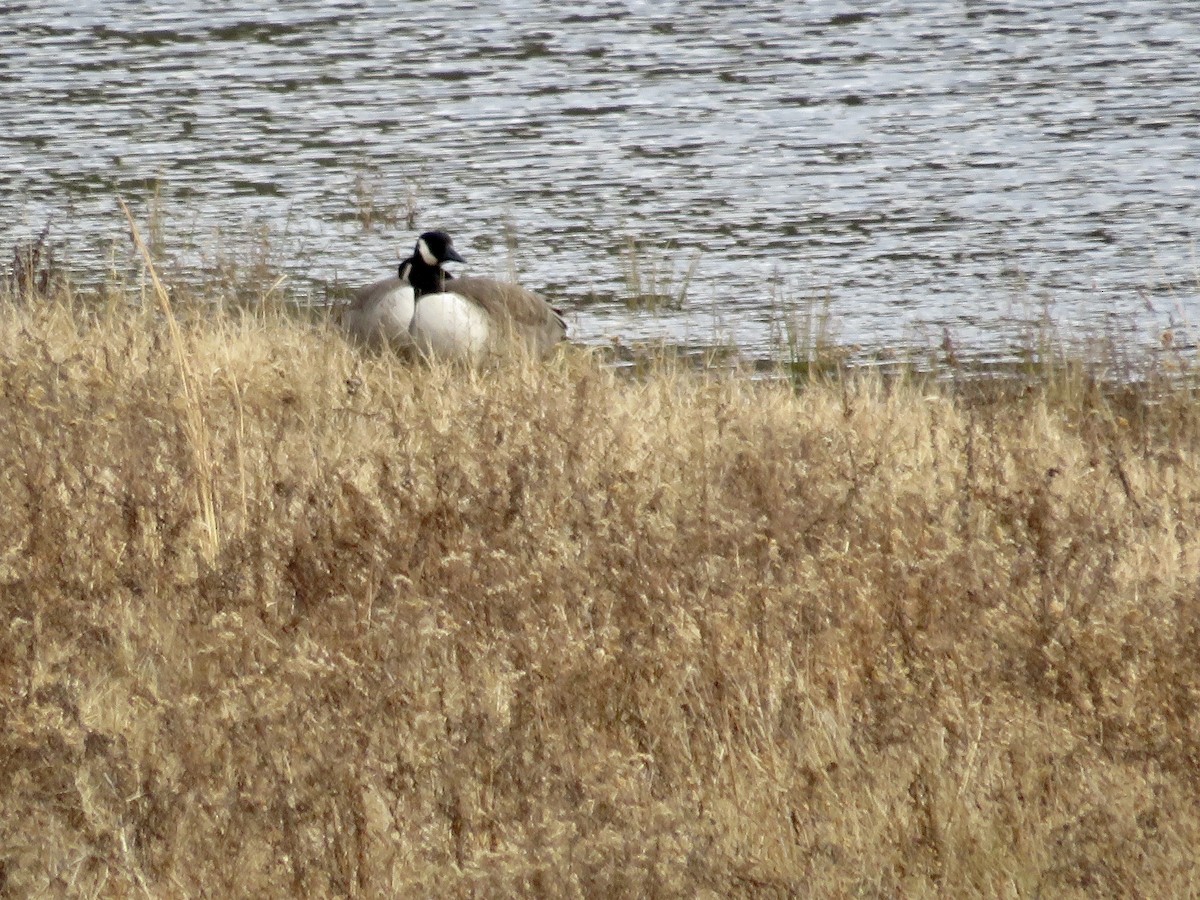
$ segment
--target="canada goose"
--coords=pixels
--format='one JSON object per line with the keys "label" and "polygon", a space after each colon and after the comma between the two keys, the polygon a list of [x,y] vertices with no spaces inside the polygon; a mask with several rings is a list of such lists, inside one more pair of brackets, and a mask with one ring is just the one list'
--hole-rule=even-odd
{"label": "canada goose", "polygon": [[[366,344],[377,348],[388,346],[402,352],[410,351],[415,347],[410,329],[414,314],[416,296],[409,275],[415,260],[436,259],[425,242],[429,239],[447,261],[464,261],[449,244],[449,237],[445,236],[446,248],[442,244],[440,232],[429,232],[418,240],[412,256],[400,264],[396,275],[376,282],[358,290],[349,306],[343,311],[341,321],[343,326],[352,336]],[[445,279],[453,278],[450,273],[442,272]]]}
{"label": "canada goose", "polygon": [[477,357],[486,349],[494,349],[506,338],[516,338],[537,355],[544,355],[565,338],[566,326],[561,314],[540,296],[516,284],[489,278],[473,276],[454,277],[442,268],[446,261],[463,261],[446,232],[425,232],[418,240],[414,254],[400,269],[413,288],[415,306],[409,330],[414,345],[423,353],[444,358],[470,359]]}

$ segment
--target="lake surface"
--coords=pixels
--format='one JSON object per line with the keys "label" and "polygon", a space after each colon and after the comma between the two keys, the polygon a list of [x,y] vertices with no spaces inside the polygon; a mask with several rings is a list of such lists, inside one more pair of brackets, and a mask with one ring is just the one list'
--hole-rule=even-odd
{"label": "lake surface", "polygon": [[[679,2],[515,0],[505,4],[390,2],[199,3],[77,2],[0,3],[0,255],[50,222],[76,270],[102,273],[114,246],[128,253],[116,196],[145,212],[158,180],[168,229],[202,264],[206,245],[266,230],[297,292],[320,296],[323,282],[360,283],[386,275],[424,227],[449,229],[475,273],[515,271],[566,309],[574,337],[593,344],[611,340],[734,341],[751,354],[768,354],[783,321],[827,300],[838,339],[872,348],[937,343],[947,328],[959,346],[998,356],[1046,308],[1067,332],[1129,331],[1150,340],[1172,326],[1188,341],[1200,326],[1200,271],[1195,254],[1200,202],[1200,4],[1147,0],[1127,2]],[[623,300],[631,239],[643,269],[675,291],[697,261],[682,310],[630,310]],[[374,187],[373,203],[400,212],[395,224],[363,228],[355,185]]]}

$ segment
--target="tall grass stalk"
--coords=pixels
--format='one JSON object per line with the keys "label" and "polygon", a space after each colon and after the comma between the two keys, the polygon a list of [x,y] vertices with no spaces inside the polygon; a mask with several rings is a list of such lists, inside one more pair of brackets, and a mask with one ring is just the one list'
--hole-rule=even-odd
{"label": "tall grass stalk", "polygon": [[213,461],[205,413],[194,385],[195,377],[180,327],[173,310],[169,293],[159,278],[150,250],[144,242],[131,212],[123,199],[118,201],[128,223],[133,244],[142,259],[167,329],[177,368],[185,415],[186,434],[193,453],[194,471],[193,486],[198,514],[204,526],[204,556],[209,561],[215,559],[220,549],[220,532],[213,492]]}
{"label": "tall grass stalk", "polygon": [[701,260],[701,252],[697,250],[693,252],[686,268],[681,275],[677,274],[675,263],[671,258],[675,246],[668,244],[658,251],[640,244],[634,236],[629,235],[623,248],[624,274],[627,292],[625,302],[628,307],[653,309],[660,308],[681,309],[686,304],[689,287]]}
{"label": "tall grass stalk", "polygon": [[797,384],[803,384],[815,378],[830,376],[842,371],[848,354],[836,341],[836,324],[831,310],[832,302],[829,292],[825,291],[818,295],[808,295],[798,306],[785,300],[777,284],[771,294],[771,341],[778,350],[785,374]]}

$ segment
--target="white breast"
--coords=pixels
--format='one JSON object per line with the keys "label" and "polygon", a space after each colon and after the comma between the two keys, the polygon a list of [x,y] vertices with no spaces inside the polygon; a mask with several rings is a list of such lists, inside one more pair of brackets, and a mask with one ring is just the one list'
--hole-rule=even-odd
{"label": "white breast", "polygon": [[425,353],[439,358],[467,360],[478,356],[486,346],[490,331],[489,316],[484,309],[459,294],[445,292],[422,296],[416,304],[410,328],[411,335],[418,349]]}

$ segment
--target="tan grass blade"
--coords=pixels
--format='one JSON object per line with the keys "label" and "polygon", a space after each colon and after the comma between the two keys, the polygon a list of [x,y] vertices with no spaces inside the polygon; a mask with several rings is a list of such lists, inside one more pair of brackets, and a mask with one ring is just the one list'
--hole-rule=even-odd
{"label": "tan grass blade", "polygon": [[125,201],[119,197],[118,201],[129,225],[132,242],[142,258],[167,325],[179,373],[185,407],[185,424],[193,458],[197,511],[205,533],[204,556],[209,562],[216,557],[220,544],[220,535],[213,495],[213,468],[208,427],[195,386],[195,376],[190,367],[181,331],[173,310],[169,294],[158,275],[150,252]]}

